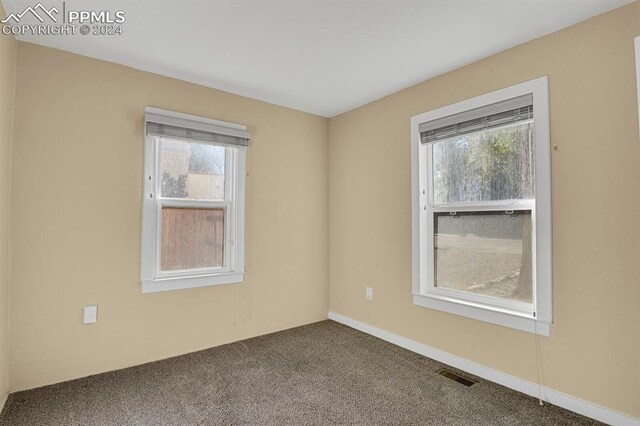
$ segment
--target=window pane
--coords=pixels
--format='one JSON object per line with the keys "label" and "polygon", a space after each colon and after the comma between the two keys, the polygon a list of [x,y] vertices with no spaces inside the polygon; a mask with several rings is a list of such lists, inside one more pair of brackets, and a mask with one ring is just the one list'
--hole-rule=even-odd
{"label": "window pane", "polygon": [[223,200],[225,196],[225,147],[211,145],[200,143],[193,143],[163,138],[160,142],[160,158],[161,192],[162,197],[215,200]]}
{"label": "window pane", "polygon": [[529,303],[533,300],[532,276],[531,211],[516,211],[512,214],[506,214],[503,210],[490,212],[464,212],[453,216],[448,213],[438,213],[434,215],[435,249],[435,286],[440,287]]}
{"label": "window pane", "polygon": [[224,208],[184,208],[162,207],[162,227],[161,270],[166,271],[184,269],[223,267],[224,237]]}
{"label": "window pane", "polygon": [[533,124],[527,123],[465,135],[433,144],[433,169],[434,203],[439,204],[443,203],[534,198],[534,167]]}

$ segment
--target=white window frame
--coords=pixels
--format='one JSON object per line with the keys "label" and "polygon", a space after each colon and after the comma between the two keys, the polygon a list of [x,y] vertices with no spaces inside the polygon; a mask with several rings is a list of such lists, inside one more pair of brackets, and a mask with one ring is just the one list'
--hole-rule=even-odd
{"label": "white window frame", "polygon": [[[239,283],[244,282],[245,265],[244,248],[246,147],[238,146],[211,144],[225,147],[225,200],[201,200],[170,198],[162,198],[160,190],[161,180],[159,176],[160,146],[163,139],[179,140],[193,143],[207,143],[183,138],[162,137],[153,135],[145,135],[143,190],[143,204],[141,254],[141,293],[150,293],[200,287]],[[221,208],[225,210],[224,222],[224,258],[222,267],[201,268],[184,270],[162,271],[160,267],[162,228],[162,207]],[[144,112],[168,117],[168,123],[179,122],[194,123],[193,128],[205,128],[210,125],[216,128],[227,128],[245,131],[246,126],[147,107]]]}
{"label": "white window frame", "polygon": [[[549,337],[552,320],[552,232],[551,207],[551,175],[549,121],[548,78],[545,76],[411,117],[412,205],[412,284],[413,302],[417,305]],[[459,204],[445,206],[432,207],[431,157],[432,145],[421,143],[419,128],[420,124],[529,94],[533,94],[534,116],[535,176],[535,200],[521,200]],[[532,230],[532,265],[533,305],[464,292],[435,287],[433,261],[433,215],[436,211],[456,211],[503,210],[531,210]]]}

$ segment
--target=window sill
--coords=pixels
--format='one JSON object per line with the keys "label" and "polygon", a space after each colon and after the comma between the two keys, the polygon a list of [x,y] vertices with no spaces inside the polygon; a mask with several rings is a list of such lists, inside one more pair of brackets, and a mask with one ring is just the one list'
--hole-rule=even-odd
{"label": "window sill", "polygon": [[415,305],[438,310],[502,326],[532,333],[544,336],[550,336],[550,332],[551,324],[526,314],[498,308],[475,304],[470,302],[433,295],[413,294],[413,301]]}
{"label": "window sill", "polygon": [[178,290],[192,288],[204,287],[238,283],[242,283],[244,279],[244,273],[224,273],[222,274],[217,274],[198,276],[165,278],[152,280],[145,280],[141,282],[141,290],[142,294]]}

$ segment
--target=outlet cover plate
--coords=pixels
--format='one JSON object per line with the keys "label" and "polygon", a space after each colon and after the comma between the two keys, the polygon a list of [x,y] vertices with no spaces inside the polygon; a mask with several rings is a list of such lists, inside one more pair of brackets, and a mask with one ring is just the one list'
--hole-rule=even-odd
{"label": "outlet cover plate", "polygon": [[86,305],[84,308],[84,324],[92,324],[97,322],[97,312],[98,306],[96,305]]}

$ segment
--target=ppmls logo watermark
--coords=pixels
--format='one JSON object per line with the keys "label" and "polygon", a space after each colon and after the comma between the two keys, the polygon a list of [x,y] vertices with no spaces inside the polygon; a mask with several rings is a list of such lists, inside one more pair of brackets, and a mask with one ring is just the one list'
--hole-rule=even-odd
{"label": "ppmls logo watermark", "polygon": [[3,34],[16,36],[27,35],[73,35],[77,34],[88,35],[119,35],[123,33],[122,25],[126,20],[125,11],[119,10],[115,11],[103,10],[80,10],[68,9],[66,2],[62,2],[61,9],[55,6],[48,8],[41,3],[28,7],[20,13],[11,13],[5,19],[1,21]]}

